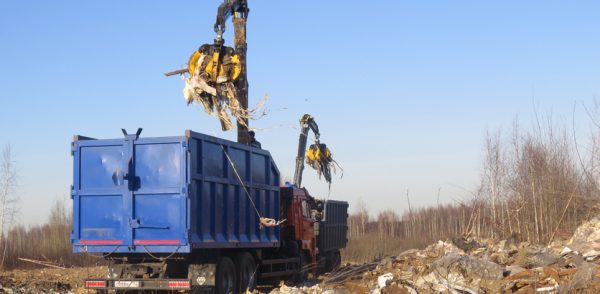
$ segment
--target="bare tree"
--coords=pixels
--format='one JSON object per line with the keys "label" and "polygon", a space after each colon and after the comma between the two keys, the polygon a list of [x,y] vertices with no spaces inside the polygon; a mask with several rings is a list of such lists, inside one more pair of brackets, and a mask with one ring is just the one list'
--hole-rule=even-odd
{"label": "bare tree", "polygon": [[[485,139],[485,153],[483,179],[484,186],[484,192],[489,195],[491,206],[491,238],[496,238],[496,230],[499,225],[500,214],[498,213],[499,199],[502,194],[502,185],[504,181],[504,177],[505,173],[503,163],[504,163],[503,152],[501,142],[501,133],[491,134],[488,132]],[[503,226],[502,229],[505,231]]]}
{"label": "bare tree", "polygon": [[0,261],[0,268],[4,267],[4,262],[7,250],[6,243],[5,231],[8,230],[17,212],[18,195],[17,194],[17,180],[18,178],[13,154],[10,144],[4,147],[0,164],[0,248],[2,248],[2,257]]}
{"label": "bare tree", "polygon": [[369,214],[366,203],[362,197],[360,197],[356,206],[357,212],[359,216],[360,222],[360,231],[359,236],[364,236],[366,233],[366,227],[369,221]]}

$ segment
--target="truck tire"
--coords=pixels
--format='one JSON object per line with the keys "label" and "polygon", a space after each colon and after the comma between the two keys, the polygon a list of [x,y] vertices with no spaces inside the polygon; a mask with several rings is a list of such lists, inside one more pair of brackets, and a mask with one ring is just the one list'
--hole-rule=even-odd
{"label": "truck tire", "polygon": [[329,252],[325,255],[325,264],[324,268],[323,268],[325,272],[332,272],[336,270],[340,267],[341,263],[341,255],[339,251],[339,250],[335,251]]}
{"label": "truck tire", "polygon": [[332,252],[327,252],[325,255],[325,261],[324,272],[331,272],[333,269],[334,253]]}
{"label": "truck tire", "polygon": [[340,268],[341,264],[341,255],[339,250],[335,252],[333,255],[332,270],[333,271],[334,271]]}
{"label": "truck tire", "polygon": [[236,269],[234,264],[230,257],[225,256],[221,257],[217,264],[215,278],[215,294],[233,294],[238,289],[237,285]]}
{"label": "truck tire", "polygon": [[256,287],[257,282],[256,271],[257,269],[255,260],[251,254],[247,252],[244,252],[237,255],[235,259],[235,264],[237,271],[239,289],[238,293],[246,293],[246,290],[253,291]]}
{"label": "truck tire", "polygon": [[300,254],[300,264],[299,271],[294,277],[294,282],[297,284],[301,284],[307,281],[308,277],[308,274],[311,269],[310,268],[310,256],[307,252],[303,250]]}

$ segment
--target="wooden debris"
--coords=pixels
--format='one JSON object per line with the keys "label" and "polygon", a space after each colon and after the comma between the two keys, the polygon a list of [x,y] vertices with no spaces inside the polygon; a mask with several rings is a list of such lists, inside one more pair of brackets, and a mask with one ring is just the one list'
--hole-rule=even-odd
{"label": "wooden debris", "polygon": [[185,69],[181,69],[165,73],[164,75],[167,76],[179,75],[184,74],[188,72],[188,70],[186,67]]}
{"label": "wooden debris", "polygon": [[24,258],[18,258],[19,260],[36,264],[41,265],[48,267],[59,269],[67,269],[64,267],[60,266],[50,263],[51,262],[33,260]]}

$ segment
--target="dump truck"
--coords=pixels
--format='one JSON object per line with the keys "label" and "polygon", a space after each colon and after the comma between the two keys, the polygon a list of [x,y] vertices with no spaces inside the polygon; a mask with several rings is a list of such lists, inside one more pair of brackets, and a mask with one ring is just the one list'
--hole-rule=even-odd
{"label": "dump truck", "polygon": [[75,135],[72,144],[73,168],[73,183],[72,187],[73,215],[72,248],[75,253],[100,255],[109,262],[107,277],[93,277],[85,281],[85,288],[112,293],[157,290],[193,292],[208,290],[218,293],[244,293],[255,288],[260,283],[275,283],[281,280],[302,281],[310,274],[314,276],[336,268],[340,263],[340,250],[346,246],[348,202],[316,199],[299,183],[282,185],[279,170],[269,151],[243,144],[187,130],[183,136],[146,138],[142,137],[140,128],[134,135],[123,130],[124,137],[113,139],[97,139]]}

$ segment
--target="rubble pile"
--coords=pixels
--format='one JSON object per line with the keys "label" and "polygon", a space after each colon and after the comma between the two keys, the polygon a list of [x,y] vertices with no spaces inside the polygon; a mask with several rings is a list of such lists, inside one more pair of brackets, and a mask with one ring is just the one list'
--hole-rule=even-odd
{"label": "rubble pile", "polygon": [[478,240],[471,238],[455,238],[451,240],[440,241],[422,250],[413,249],[375,262],[358,265],[349,264],[330,274],[323,277],[319,284],[309,287],[289,287],[285,286],[275,289],[271,293],[448,293],[600,293],[600,219],[594,219],[579,227],[570,240],[560,240],[552,242],[549,246],[518,242],[515,237],[508,240]]}
{"label": "rubble pile", "polygon": [[[347,264],[338,270],[302,285],[292,286],[283,284],[274,288],[262,288],[253,292],[258,293],[269,292],[273,294],[314,294],[365,293],[377,294],[396,293],[548,293],[600,293],[600,217],[584,224],[577,229],[570,240],[557,240],[548,245],[531,244],[527,242],[519,242],[516,237],[505,240],[479,240],[472,238],[456,238],[435,243],[422,250],[410,249],[398,255],[363,264]],[[54,269],[14,270],[0,273],[0,293],[88,293],[81,287],[85,278],[102,276],[106,271],[106,267],[92,267],[75,269]]]}

